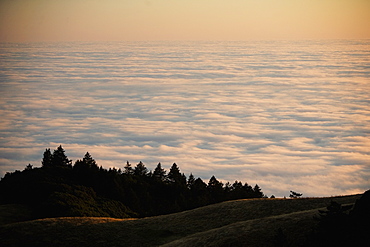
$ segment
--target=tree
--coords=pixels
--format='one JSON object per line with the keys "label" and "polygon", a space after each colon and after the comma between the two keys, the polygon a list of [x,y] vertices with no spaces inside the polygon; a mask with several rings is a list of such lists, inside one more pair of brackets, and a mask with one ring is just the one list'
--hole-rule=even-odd
{"label": "tree", "polygon": [[231,186],[230,182],[226,182],[224,186],[224,191],[227,195],[228,194],[230,193],[232,189],[232,184]]}
{"label": "tree", "polygon": [[302,194],[297,192],[291,191],[290,190],[290,194],[289,197],[292,198],[299,198],[303,195]]}
{"label": "tree", "polygon": [[229,194],[230,199],[234,200],[237,199],[245,198],[245,194],[242,182],[236,181],[232,184],[232,185],[230,189],[230,196]]}
{"label": "tree", "polygon": [[158,163],[158,164],[153,173],[152,176],[156,179],[160,181],[164,181],[166,177],[166,171],[161,167],[161,163]]}
{"label": "tree", "polygon": [[187,186],[189,189],[193,186],[195,182],[195,178],[193,174],[191,173],[189,176],[189,177],[187,181]]}
{"label": "tree", "polygon": [[215,176],[212,176],[209,181],[208,186],[210,188],[222,188],[223,186],[223,184],[217,180]]}
{"label": "tree", "polygon": [[96,162],[88,152],[87,152],[82,160],[77,160],[73,168],[79,170],[87,170],[91,169],[97,171],[100,169],[96,163]]}
{"label": "tree", "polygon": [[222,201],[224,196],[223,192],[224,192],[223,188],[223,184],[217,180],[215,176],[212,176],[210,179],[207,187],[210,193],[213,202],[218,202]]}
{"label": "tree", "polygon": [[96,162],[89,153],[90,152],[87,152],[84,157],[83,160],[84,164],[85,162],[89,167],[90,168],[96,170],[98,170],[99,167],[98,166],[96,163]]}
{"label": "tree", "polygon": [[127,161],[125,166],[124,169],[124,173],[129,175],[133,175],[134,173],[134,171],[130,163],[128,162],[130,161]]}
{"label": "tree", "polygon": [[254,198],[255,196],[255,192],[253,188],[246,182],[243,186],[243,192],[245,196],[243,197],[246,198]]}
{"label": "tree", "polygon": [[72,168],[72,160],[69,160],[65,154],[65,150],[63,149],[61,145],[55,150],[54,151],[51,159],[52,163],[52,166],[57,167],[67,167]]}
{"label": "tree", "polygon": [[264,195],[262,192],[260,187],[256,184],[254,188],[253,187],[254,197],[257,198],[262,198]]}
{"label": "tree", "polygon": [[32,170],[33,168],[34,167],[30,164],[28,164],[25,169],[26,170]]}
{"label": "tree", "polygon": [[146,176],[148,172],[148,170],[142,162],[140,161],[136,166],[134,169],[134,174],[138,176]]}
{"label": "tree", "polygon": [[243,186],[242,182],[236,180],[230,188],[230,193],[229,198],[232,199],[239,199],[252,198],[256,197],[256,195],[252,187],[246,183]]}
{"label": "tree", "polygon": [[201,178],[197,178],[194,182],[194,183],[191,189],[198,190],[198,191],[203,190],[201,191],[206,191],[207,187],[207,185]]}
{"label": "tree", "polygon": [[168,174],[167,178],[169,182],[177,185],[181,185],[185,186],[186,184],[186,179],[185,175],[180,173],[180,169],[178,167],[176,163],[174,163],[170,169],[170,170]]}
{"label": "tree", "polygon": [[42,163],[42,167],[52,167],[52,154],[50,150],[50,148],[49,148],[47,149],[46,149],[43,155]]}
{"label": "tree", "polygon": [[210,201],[209,196],[209,192],[207,189],[207,185],[201,178],[197,178],[191,186],[190,188],[191,198],[193,205],[191,206],[196,207],[203,206],[209,204]]}

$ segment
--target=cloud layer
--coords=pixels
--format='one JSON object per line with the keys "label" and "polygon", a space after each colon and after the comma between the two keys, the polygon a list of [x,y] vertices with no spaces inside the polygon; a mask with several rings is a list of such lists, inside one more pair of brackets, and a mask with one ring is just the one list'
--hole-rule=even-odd
{"label": "cloud layer", "polygon": [[1,44],[1,80],[0,158],[1,177],[5,172],[23,168],[29,163],[39,167],[44,148],[54,149],[61,143],[70,159],[80,159],[88,150],[102,167],[123,167],[127,160],[134,164],[142,161],[152,170],[159,161],[168,169],[175,161],[186,174],[192,173],[206,180],[212,175],[224,181],[242,180],[252,184],[258,183],[267,195],[288,196],[291,189],[309,196],[322,196],[363,192],[370,187],[370,96],[369,41],[274,42],[166,42]]}

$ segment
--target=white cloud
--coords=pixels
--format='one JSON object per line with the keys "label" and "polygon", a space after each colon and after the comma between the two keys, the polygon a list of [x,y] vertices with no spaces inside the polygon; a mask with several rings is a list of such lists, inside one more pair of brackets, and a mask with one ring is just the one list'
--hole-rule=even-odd
{"label": "white cloud", "polygon": [[[175,161],[186,174],[192,173],[206,180],[213,175],[224,181],[240,180],[251,184],[258,183],[266,193],[278,196],[287,195],[290,189],[296,190],[308,196],[343,194],[361,190],[369,186],[369,170],[370,124],[368,74],[356,72],[358,66],[365,66],[366,62],[362,57],[354,57],[345,53],[352,48],[345,43],[332,44],[323,42],[312,45],[305,43],[233,43],[232,49],[224,49],[229,43],[220,44],[198,43],[199,48],[188,44],[164,43],[145,44],[145,50],[140,43],[112,43],[108,48],[101,44],[52,44],[45,47],[34,44],[30,49],[15,47],[2,47],[7,62],[3,64],[2,87],[0,133],[1,174],[16,169],[22,169],[29,163],[39,167],[45,147],[53,149],[62,144],[70,159],[81,159],[87,150],[104,167],[123,167],[127,160],[134,164],[142,161],[152,170],[158,162],[169,168]],[[343,63],[347,66],[346,70],[356,71],[342,76]],[[24,55],[20,57],[14,56],[17,52]]]}

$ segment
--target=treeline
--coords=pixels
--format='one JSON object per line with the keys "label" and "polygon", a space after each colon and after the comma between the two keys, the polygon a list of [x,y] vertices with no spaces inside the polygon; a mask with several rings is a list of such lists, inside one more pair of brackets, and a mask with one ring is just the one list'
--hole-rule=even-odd
{"label": "treeline", "polygon": [[207,205],[228,200],[265,197],[257,183],[254,187],[236,180],[233,184],[228,183],[224,184],[212,176],[207,184],[200,178],[195,178],[192,173],[187,177],[181,172],[179,167],[174,162],[169,171],[164,170],[160,162],[151,172],[141,161],[133,167],[128,161],[123,169],[110,168],[106,169],[98,165],[89,153],[72,165],[72,161],[68,159],[61,145],[55,150],[46,149],[43,155],[41,168],[35,168],[29,165],[22,171],[16,171],[12,173],[8,173],[0,180],[0,204],[14,203],[27,205],[32,209],[35,218],[45,217],[78,216],[135,217],[141,217],[172,213]]}

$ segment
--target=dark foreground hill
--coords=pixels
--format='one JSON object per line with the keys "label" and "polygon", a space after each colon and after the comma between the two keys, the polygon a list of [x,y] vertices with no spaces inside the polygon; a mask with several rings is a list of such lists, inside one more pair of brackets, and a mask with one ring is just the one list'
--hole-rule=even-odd
{"label": "dark foreground hill", "polygon": [[[7,224],[0,227],[0,240],[3,246],[108,246],[317,246],[323,243],[327,245],[328,241],[321,242],[316,231],[323,220],[315,220],[314,217],[319,217],[319,208],[321,211],[321,217],[327,219],[329,214],[334,215],[336,219],[343,216],[343,211],[347,210],[343,205],[354,205],[362,195],[324,198],[278,199],[254,199],[230,201],[211,205],[191,210],[173,214],[137,219],[116,219],[112,218],[72,217],[42,219],[31,221]],[[325,209],[333,201],[337,202],[331,205],[340,205],[337,207]],[[364,210],[361,205],[369,205],[365,203],[358,205],[354,207]],[[345,224],[350,224],[350,221],[345,221]]]}

